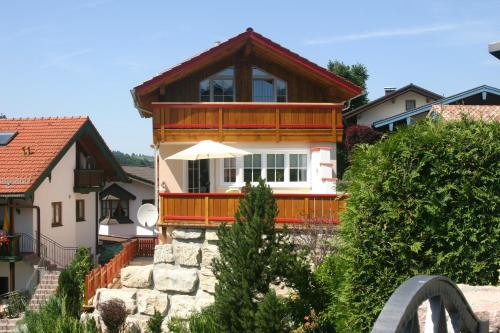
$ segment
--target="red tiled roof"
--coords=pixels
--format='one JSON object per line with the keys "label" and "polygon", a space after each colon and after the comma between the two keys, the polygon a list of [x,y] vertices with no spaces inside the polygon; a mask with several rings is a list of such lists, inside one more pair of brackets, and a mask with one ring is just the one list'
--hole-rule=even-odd
{"label": "red tiled roof", "polygon": [[56,118],[26,118],[0,119],[0,132],[17,132],[17,135],[6,146],[0,146],[0,194],[22,194],[28,191],[49,166],[52,161],[56,158],[66,145],[76,134],[89,119],[86,117],[60,117]]}
{"label": "red tiled roof", "polygon": [[139,94],[147,90],[150,86],[154,86],[167,79],[176,75],[193,65],[203,62],[221,54],[229,48],[249,40],[256,42],[264,46],[268,49],[314,72],[340,86],[354,96],[362,93],[362,88],[345,79],[314,63],[292,51],[254,31],[249,27],[246,31],[219,44],[198,55],[187,60],[171,68],[164,72],[159,74],[147,81],[134,88]]}
{"label": "red tiled roof", "polygon": [[500,121],[500,105],[433,105],[429,113],[430,114],[437,114],[441,116],[444,120],[460,120],[463,114],[467,115],[469,119],[477,120],[492,121]]}

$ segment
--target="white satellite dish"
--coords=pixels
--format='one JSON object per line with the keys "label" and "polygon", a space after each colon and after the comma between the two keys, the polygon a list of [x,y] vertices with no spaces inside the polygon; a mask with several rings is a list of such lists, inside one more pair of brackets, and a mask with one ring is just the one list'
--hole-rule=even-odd
{"label": "white satellite dish", "polygon": [[148,203],[147,203],[140,206],[137,213],[138,222],[143,226],[148,227],[155,225],[157,221],[159,216],[157,208],[152,204]]}

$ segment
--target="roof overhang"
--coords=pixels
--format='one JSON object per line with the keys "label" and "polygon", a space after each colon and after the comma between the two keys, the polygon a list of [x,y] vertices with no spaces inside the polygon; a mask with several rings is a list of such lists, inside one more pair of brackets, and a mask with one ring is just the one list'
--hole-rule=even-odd
{"label": "roof overhang", "polygon": [[489,45],[488,50],[489,48],[489,53],[496,57],[496,58],[500,59],[500,41],[498,42],[497,42],[490,44]]}
{"label": "roof overhang", "polygon": [[316,64],[261,35],[249,27],[246,31],[166,71],[135,87],[131,91],[134,104],[142,117],[150,117],[152,113],[149,109],[150,103],[144,101],[141,97],[152,92],[162,86],[178,80],[212,63],[238,51],[249,44],[248,50],[254,49],[264,54],[272,55],[284,63],[290,64],[322,82],[334,86],[341,91],[345,100],[349,100],[363,93],[363,89],[344,78]]}

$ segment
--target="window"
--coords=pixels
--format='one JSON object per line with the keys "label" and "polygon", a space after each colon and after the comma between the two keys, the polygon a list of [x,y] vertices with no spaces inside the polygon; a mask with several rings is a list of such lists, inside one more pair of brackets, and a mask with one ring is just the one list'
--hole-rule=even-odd
{"label": "window", "polygon": [[129,201],[127,200],[107,199],[109,200],[101,200],[101,218],[111,218],[115,219],[129,216]]}
{"label": "window", "polygon": [[77,222],[81,221],[85,221],[85,200],[81,199],[77,199],[79,200],[76,200],[76,220]]}
{"label": "window", "polygon": [[0,146],[4,146],[6,145],[16,136],[17,132],[0,132]]}
{"label": "window", "polygon": [[200,82],[200,101],[205,102],[234,102],[234,67],[228,67],[222,71]]}
{"label": "window", "polygon": [[155,199],[143,199],[141,203],[143,205],[148,203],[149,204],[155,205]]}
{"label": "window", "polygon": [[253,155],[248,155],[244,156],[244,182],[254,182],[258,181],[261,176],[261,155],[259,154],[251,154]]}
{"label": "window", "polygon": [[290,182],[303,182],[307,181],[307,154],[290,154]]}
{"label": "window", "polygon": [[252,67],[252,101],[257,102],[287,102],[287,86],[286,82],[273,76],[266,72],[256,67]]}
{"label": "window", "polygon": [[411,110],[416,108],[416,100],[407,100],[405,101],[406,105],[406,111]]}
{"label": "window", "polygon": [[223,164],[224,172],[224,182],[228,183],[232,183],[236,181],[236,158],[224,158],[224,166]]}
{"label": "window", "polygon": [[188,192],[193,193],[208,193],[210,190],[210,184],[209,159],[203,159],[201,160],[188,161]]}
{"label": "window", "polygon": [[53,202],[52,205],[52,225],[53,227],[58,226],[62,226],[62,203],[60,202]]}
{"label": "window", "polygon": [[267,154],[267,177],[266,177],[268,182],[284,182],[284,175],[285,171],[284,166],[284,154]]}

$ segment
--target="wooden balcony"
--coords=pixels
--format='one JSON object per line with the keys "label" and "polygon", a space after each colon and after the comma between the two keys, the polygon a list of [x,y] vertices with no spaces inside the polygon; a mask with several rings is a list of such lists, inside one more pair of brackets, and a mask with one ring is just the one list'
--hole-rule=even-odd
{"label": "wooden balcony", "polygon": [[323,142],[340,142],[342,138],[342,104],[336,103],[210,103],[175,103],[157,102],[151,104],[154,110],[153,117],[154,142],[183,142],[207,140],[222,141],[265,141],[278,142],[282,141]]}
{"label": "wooden balcony", "polygon": [[74,169],[74,185],[75,191],[80,192],[86,192],[98,190],[104,186],[105,181],[104,174],[104,170],[77,169]]}
{"label": "wooden balcony", "polygon": [[[239,193],[160,193],[161,217],[160,226],[216,227],[223,222],[233,222],[235,214],[238,208],[239,201],[244,195]],[[343,210],[345,202],[342,197],[332,194],[273,194],[276,199],[279,211],[276,221],[279,224],[287,224],[291,226],[304,223],[306,218],[311,218],[326,223],[339,224],[339,212]]]}

